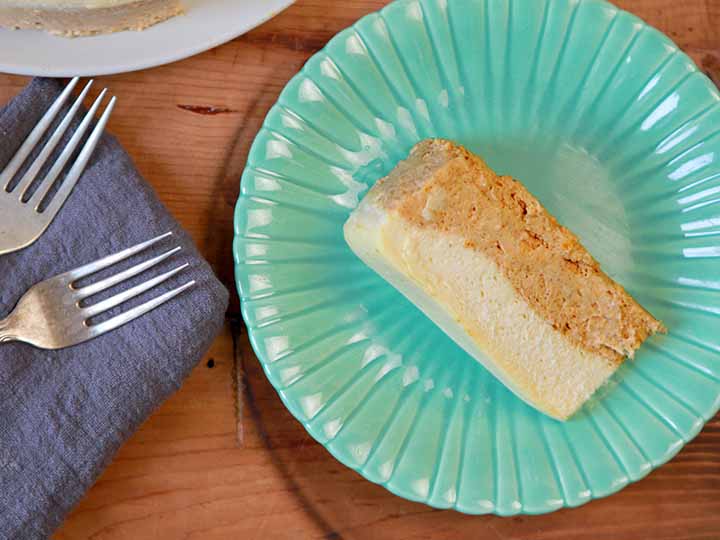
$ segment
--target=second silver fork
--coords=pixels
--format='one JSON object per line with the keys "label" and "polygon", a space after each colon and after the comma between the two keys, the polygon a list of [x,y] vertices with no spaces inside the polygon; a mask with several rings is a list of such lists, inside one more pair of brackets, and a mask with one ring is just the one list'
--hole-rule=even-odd
{"label": "second silver fork", "polygon": [[153,239],[41,282],[31,288],[19,301],[12,313],[5,319],[0,321],[0,342],[20,341],[45,349],[58,349],[76,345],[116,329],[128,323],[171,300],[195,284],[193,280],[110,318],[94,324],[92,320],[159,286],[190,266],[185,263],[108,298],[85,306],[87,300],[101,292],[126,282],[158,265],[180,251],[180,247],[173,248],[157,256],[89,285],[78,286],[79,281],[121,262],[170,237],[172,233],[167,233]]}
{"label": "second silver fork", "polygon": [[45,133],[50,127],[78,82],[76,77],[68,85],[47,111],[0,174],[0,255],[12,252],[28,246],[38,239],[57,215],[83,173],[101,137],[115,104],[115,97],[111,98],[104,112],[73,163],[69,171],[55,192],[51,193],[55,184],[88,130],[106,94],[106,89],[101,92],[62,151],[43,178],[38,177],[66,132],[91,87],[93,80],[89,81],[20,179],[15,178],[33,151],[40,145]]}

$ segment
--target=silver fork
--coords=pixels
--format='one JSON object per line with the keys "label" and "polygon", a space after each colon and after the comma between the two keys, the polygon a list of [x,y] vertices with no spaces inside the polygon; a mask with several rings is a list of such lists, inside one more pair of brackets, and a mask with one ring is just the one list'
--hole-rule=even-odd
{"label": "silver fork", "polygon": [[[38,239],[51,223],[77,183],[98,143],[115,104],[115,97],[111,98],[104,112],[79,153],[66,176],[52,197],[47,196],[86,133],[106,94],[106,88],[102,91],[84,117],[79,126],[44,178],[36,182],[42,169],[64,135],[87,94],[93,82],[89,81],[22,177],[16,183],[12,183],[21,168],[40,141],[69,97],[79,78],[74,78],[50,107],[0,174],[0,255],[12,252],[28,246]],[[35,186],[33,192],[29,191],[30,186]]]}
{"label": "silver fork", "polygon": [[92,325],[90,320],[158,286],[189,267],[186,263],[109,298],[90,305],[83,305],[87,299],[109,288],[120,284],[154,267],[177,253],[181,248],[177,247],[97,282],[77,288],[75,284],[80,280],[129,258],[170,237],[173,233],[167,233],[148,241],[36,284],[21,298],[12,313],[4,320],[0,320],[0,342],[20,341],[45,349],[60,349],[81,343],[106,333],[130,322],[169,301],[194,285],[193,280],[109,319]]}

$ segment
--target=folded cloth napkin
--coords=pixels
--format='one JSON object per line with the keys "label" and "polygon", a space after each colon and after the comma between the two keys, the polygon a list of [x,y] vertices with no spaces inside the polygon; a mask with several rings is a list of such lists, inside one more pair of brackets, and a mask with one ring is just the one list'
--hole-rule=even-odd
{"label": "folded cloth napkin", "polygon": [[[44,538],[49,536],[88,489],[124,441],[148,417],[159,404],[176,390],[221,329],[229,295],[187,236],[138,173],[127,154],[113,137],[105,135],[79,183],[52,225],[36,243],[22,251],[0,257],[0,318],[7,316],[23,293],[37,282],[171,230],[175,235],[157,248],[166,250],[180,244],[182,251],[156,272],[187,262],[191,267],[153,293],[158,294],[194,278],[198,284],[167,304],[124,327],[82,345],[59,351],[42,351],[23,344],[0,344],[0,538]],[[36,79],[0,113],[0,171],[63,87],[56,80]]]}

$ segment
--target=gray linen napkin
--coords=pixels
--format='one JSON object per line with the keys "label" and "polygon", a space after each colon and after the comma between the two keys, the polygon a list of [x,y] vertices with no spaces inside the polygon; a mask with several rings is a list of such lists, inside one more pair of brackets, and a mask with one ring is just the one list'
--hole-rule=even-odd
{"label": "gray linen napkin", "polygon": [[[0,319],[9,313],[23,292],[39,281],[171,230],[175,237],[157,248],[161,250],[180,244],[183,250],[157,272],[188,262],[192,266],[158,291],[162,292],[194,278],[198,284],[172,302],[114,332],[73,348],[55,352],[41,351],[22,344],[0,345],[0,538],[47,538],[84,494],[121,445],[164,399],[176,391],[221,329],[229,295],[187,236],[139,175],[127,154],[113,137],[106,135],[69,200],[47,232],[32,247],[0,258]],[[62,87],[56,80],[36,79],[0,113],[0,164],[2,168]]]}

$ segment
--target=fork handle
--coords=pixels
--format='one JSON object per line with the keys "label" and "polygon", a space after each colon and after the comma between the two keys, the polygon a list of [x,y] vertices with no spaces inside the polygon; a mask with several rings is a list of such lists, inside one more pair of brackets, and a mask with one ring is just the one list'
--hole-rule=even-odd
{"label": "fork handle", "polygon": [[0,343],[4,343],[18,340],[13,327],[10,318],[6,318],[8,319],[0,320]]}

